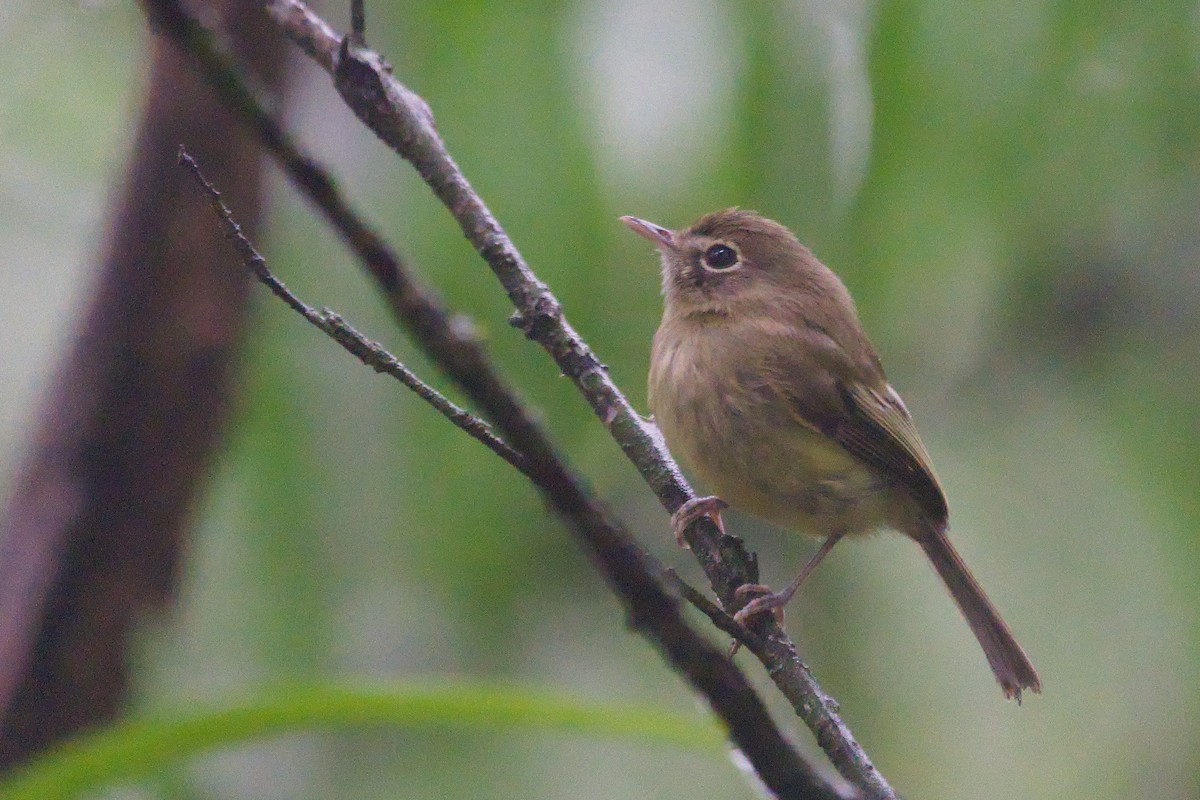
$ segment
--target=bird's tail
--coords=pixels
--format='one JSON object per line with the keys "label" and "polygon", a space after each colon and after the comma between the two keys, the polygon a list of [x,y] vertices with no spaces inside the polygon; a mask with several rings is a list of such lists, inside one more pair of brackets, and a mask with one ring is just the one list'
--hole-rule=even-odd
{"label": "bird's tail", "polygon": [[1041,690],[1041,682],[1036,670],[1004,621],[950,542],[943,530],[926,530],[917,540],[951,594],[981,646],[1006,698],[1015,698],[1020,701],[1022,691],[1027,689],[1039,694]]}

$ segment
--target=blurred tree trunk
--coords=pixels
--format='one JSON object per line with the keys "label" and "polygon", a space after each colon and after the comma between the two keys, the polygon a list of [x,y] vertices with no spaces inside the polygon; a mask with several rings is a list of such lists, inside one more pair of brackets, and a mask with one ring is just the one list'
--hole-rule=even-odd
{"label": "blurred tree trunk", "polygon": [[[193,505],[203,487],[229,411],[230,388],[245,320],[249,284],[199,193],[176,163],[177,146],[185,144],[227,193],[241,220],[253,227],[261,211],[263,157],[252,138],[243,134],[197,75],[186,57],[161,37],[150,39],[149,73],[144,105],[124,183],[109,215],[106,247],[73,343],[57,371],[31,434],[25,457],[0,520],[0,766],[9,766],[75,731],[115,715],[126,693],[129,636],[140,615],[171,600]],[[212,0],[205,10],[260,87],[276,90],[283,76],[284,44],[254,0]]]}

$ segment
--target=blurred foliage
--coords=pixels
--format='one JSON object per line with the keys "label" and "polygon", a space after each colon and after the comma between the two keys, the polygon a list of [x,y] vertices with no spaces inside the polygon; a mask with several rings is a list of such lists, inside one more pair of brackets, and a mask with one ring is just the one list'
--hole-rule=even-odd
{"label": "blurred foliage", "polygon": [[725,737],[715,721],[638,706],[582,704],[566,696],[506,684],[485,685],[460,682],[363,685],[291,685],[259,693],[255,700],[200,710],[177,710],[127,719],[68,741],[0,779],[0,795],[7,800],[64,800],[96,793],[110,784],[141,780],[182,760],[221,747],[227,748],[272,735],[321,728],[334,730],[384,726],[434,730],[456,728],[512,731],[528,729],[688,748],[702,753],[718,751]]}
{"label": "blurred foliage", "polygon": [[[675,227],[722,205],[753,207],[792,226],[848,283],[893,379],[913,409],[950,494],[956,540],[1044,674],[1045,696],[1005,705],[965,626],[912,545],[889,535],[838,549],[789,610],[790,629],[883,771],[905,795],[928,798],[1198,796],[1200,612],[1196,539],[1200,474],[1200,235],[1200,32],[1194,5],[1176,2],[783,1],[458,2],[369,5],[368,39],[431,104],[455,157],[634,401],[644,406],[643,372],[658,310],[655,255],[614,221],[629,212]],[[202,510],[177,614],[149,628],[139,647],[140,703],[147,707],[243,692],[276,677],[460,674],[540,682],[584,697],[689,707],[691,696],[644,643],[624,629],[621,612],[536,495],[509,470],[396,387],[375,377],[264,297],[246,359],[241,413]],[[29,419],[100,246],[106,187],[119,177],[141,78],[142,23],[134,7],[109,1],[80,6],[7,3],[0,17],[10,42],[0,60],[0,229],[5,247],[0,293],[9,322],[0,356],[0,450],[6,487]],[[507,735],[367,735],[292,738],[242,754],[205,759],[153,785],[159,795],[182,798],[755,796],[724,759],[680,761],[628,748]],[[698,571],[671,544],[664,516],[605,432],[547,359],[506,324],[508,301],[441,208],[410,172],[353,123],[318,70],[299,62],[290,125],[331,163],[352,195],[456,307],[472,315],[572,459],[653,551],[694,578]],[[437,378],[393,329],[366,280],[285,184],[277,184],[268,251],[275,269],[309,301],[330,306]],[[777,583],[799,564],[812,545],[731,515]],[[323,7],[341,25],[346,10]]]}

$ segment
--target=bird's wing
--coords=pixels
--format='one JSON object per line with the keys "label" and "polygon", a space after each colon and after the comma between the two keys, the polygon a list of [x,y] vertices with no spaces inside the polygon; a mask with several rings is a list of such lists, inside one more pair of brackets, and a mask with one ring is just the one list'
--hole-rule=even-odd
{"label": "bird's wing", "polygon": [[800,423],[823,433],[879,473],[905,488],[933,524],[943,523],[948,517],[947,504],[927,451],[901,398],[887,382],[876,358],[866,350],[863,358],[855,359],[821,329],[803,328],[800,334],[789,334],[790,341],[775,342],[768,361],[766,378],[768,385],[785,398]]}

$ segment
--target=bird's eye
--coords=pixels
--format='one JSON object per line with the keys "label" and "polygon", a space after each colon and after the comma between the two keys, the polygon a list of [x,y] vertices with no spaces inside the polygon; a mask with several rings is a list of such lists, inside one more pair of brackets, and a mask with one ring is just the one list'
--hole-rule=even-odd
{"label": "bird's eye", "polygon": [[704,256],[704,262],[707,267],[716,270],[722,270],[730,268],[734,266],[738,263],[739,259],[737,252],[727,245],[719,244],[714,244],[705,251]]}

